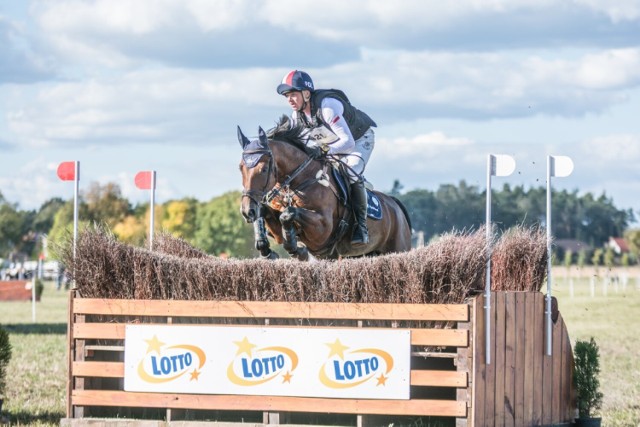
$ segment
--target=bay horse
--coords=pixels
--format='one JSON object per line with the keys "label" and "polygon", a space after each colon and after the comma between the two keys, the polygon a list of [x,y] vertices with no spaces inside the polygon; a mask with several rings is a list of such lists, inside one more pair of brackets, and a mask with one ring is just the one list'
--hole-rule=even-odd
{"label": "bay horse", "polygon": [[238,127],[238,138],[243,150],[240,166],[243,188],[241,202],[241,212],[246,221],[254,225],[256,248],[264,258],[277,259],[277,253],[271,250],[267,233],[294,258],[305,261],[309,259],[309,252],[317,258],[329,259],[407,251],[411,249],[411,228],[408,212],[398,199],[373,190],[373,204],[377,209],[378,219],[368,218],[369,244],[354,247],[350,245],[353,217],[351,209],[347,202],[346,185],[342,185],[332,171],[334,165],[343,163],[330,155],[314,160],[306,154],[302,127],[291,127],[285,115],[276,127],[269,131],[269,137],[260,127],[258,140],[249,140]]}

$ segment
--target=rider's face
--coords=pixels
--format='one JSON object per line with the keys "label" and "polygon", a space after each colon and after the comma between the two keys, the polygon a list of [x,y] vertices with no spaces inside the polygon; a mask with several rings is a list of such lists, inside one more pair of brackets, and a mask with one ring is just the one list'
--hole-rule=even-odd
{"label": "rider's face", "polygon": [[303,108],[305,100],[304,101],[303,92],[299,91],[291,91],[284,94],[289,104],[294,111],[301,111]]}

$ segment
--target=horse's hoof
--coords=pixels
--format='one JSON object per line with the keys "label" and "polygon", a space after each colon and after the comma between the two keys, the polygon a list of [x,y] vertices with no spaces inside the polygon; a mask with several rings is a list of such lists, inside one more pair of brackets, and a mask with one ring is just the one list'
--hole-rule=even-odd
{"label": "horse's hoof", "polygon": [[305,249],[298,252],[297,257],[299,261],[301,261],[305,262],[309,260],[309,253],[307,249],[305,247]]}
{"label": "horse's hoof", "polygon": [[276,252],[272,251],[270,251],[270,253],[266,255],[262,256],[262,258],[269,260],[276,260],[280,258],[278,254]]}
{"label": "horse's hoof", "polygon": [[258,251],[263,252],[264,250],[268,250],[270,246],[268,240],[266,239],[262,239],[264,240],[260,240],[256,241],[255,246]]}

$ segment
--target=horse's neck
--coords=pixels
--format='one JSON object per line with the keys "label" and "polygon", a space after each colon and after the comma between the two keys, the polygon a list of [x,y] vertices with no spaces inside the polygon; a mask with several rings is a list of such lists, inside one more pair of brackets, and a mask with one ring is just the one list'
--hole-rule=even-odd
{"label": "horse's neck", "polygon": [[272,140],[270,143],[270,147],[273,153],[275,162],[276,162],[278,174],[278,179],[282,179],[287,177],[307,159],[307,155],[302,151],[300,149],[289,143],[277,140]]}

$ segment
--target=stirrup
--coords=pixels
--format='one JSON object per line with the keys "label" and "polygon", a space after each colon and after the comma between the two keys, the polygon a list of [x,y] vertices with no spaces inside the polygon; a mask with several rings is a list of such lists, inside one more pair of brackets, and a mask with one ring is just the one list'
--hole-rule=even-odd
{"label": "stirrup", "polygon": [[368,230],[365,228],[360,226],[356,226],[353,233],[351,241],[351,245],[354,246],[358,246],[368,244],[369,240],[368,235]]}

